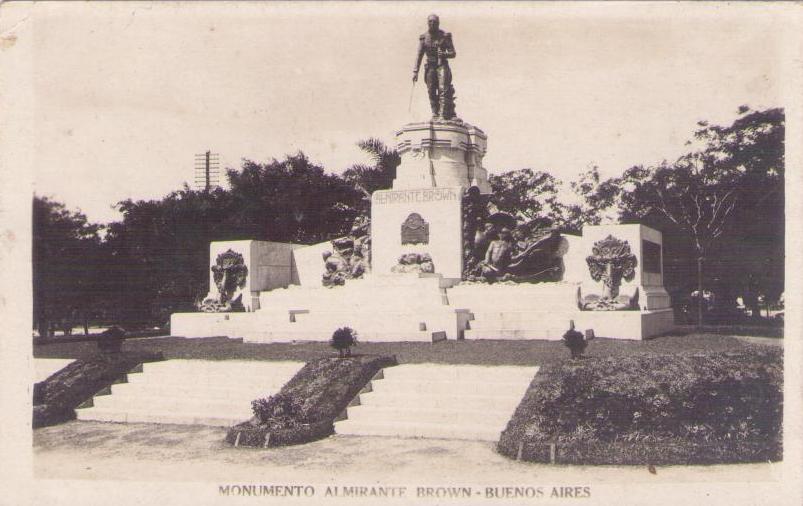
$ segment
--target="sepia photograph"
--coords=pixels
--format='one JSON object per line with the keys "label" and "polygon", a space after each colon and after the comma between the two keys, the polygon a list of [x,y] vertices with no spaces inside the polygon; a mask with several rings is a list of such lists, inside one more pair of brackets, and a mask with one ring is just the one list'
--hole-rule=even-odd
{"label": "sepia photograph", "polygon": [[0,252],[3,271],[2,416],[3,504],[377,504],[801,504],[800,278],[803,13],[800,3],[746,2],[1,2],[0,7]]}

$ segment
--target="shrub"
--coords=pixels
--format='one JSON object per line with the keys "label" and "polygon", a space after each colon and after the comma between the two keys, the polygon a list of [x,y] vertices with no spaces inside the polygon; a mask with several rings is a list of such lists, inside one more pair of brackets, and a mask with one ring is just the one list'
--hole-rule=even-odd
{"label": "shrub", "polygon": [[338,350],[340,358],[344,358],[344,351],[346,356],[351,356],[351,347],[356,345],[357,339],[356,340],[357,335],[355,331],[349,327],[343,327],[338,329],[334,332],[330,341],[330,345],[334,348]]}
{"label": "shrub", "polygon": [[587,342],[585,339],[583,334],[574,328],[574,322],[572,321],[570,325],[570,329],[562,336],[565,345],[570,351],[570,355],[572,359],[578,359],[582,356],[583,352],[587,346]]}
{"label": "shrub", "polygon": [[281,426],[290,426],[307,421],[307,414],[303,409],[303,403],[294,396],[286,394],[278,393],[266,399],[263,398],[252,401],[252,410],[254,414],[258,419],[260,423]]}
{"label": "shrub", "polygon": [[761,347],[739,352],[661,355],[651,354],[629,357],[591,359],[545,366],[540,370],[503,434],[499,444],[499,451],[509,457],[521,452],[521,445],[556,445],[564,447],[565,463],[591,463],[585,459],[592,453],[599,459],[596,463],[625,464],[663,463],[668,464],[729,462],[745,462],[780,458],[783,403],[783,381],[782,356],[780,351]]}
{"label": "shrub", "polygon": [[109,352],[113,353],[121,351],[123,341],[127,333],[122,327],[115,325],[102,332],[97,342],[98,349],[103,352]]}

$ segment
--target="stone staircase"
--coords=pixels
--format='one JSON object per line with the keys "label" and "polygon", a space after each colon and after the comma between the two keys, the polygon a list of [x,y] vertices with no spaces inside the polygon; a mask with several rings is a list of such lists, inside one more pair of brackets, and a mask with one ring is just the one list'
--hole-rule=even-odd
{"label": "stone staircase", "polygon": [[293,286],[262,292],[259,296],[259,310],[249,313],[233,313],[213,314],[195,313],[173,314],[171,321],[172,333],[177,336],[196,337],[219,335],[243,338],[245,342],[259,342],[328,341],[336,328],[347,326],[357,331],[361,342],[396,342],[401,341],[434,342],[444,339],[456,339],[461,337],[469,317],[469,310],[449,306],[445,297],[446,289],[453,281],[434,274],[371,275],[367,279],[349,280],[342,286],[330,288],[319,286]]}
{"label": "stone staircase", "polygon": [[577,297],[578,283],[557,283],[527,284],[512,285],[508,284],[482,285],[461,284],[448,290],[449,304],[454,307],[465,307],[471,309],[472,316],[464,333],[465,339],[538,339],[559,340],[569,327],[570,320],[576,320],[581,316],[577,306]]}
{"label": "stone staircase", "polygon": [[89,406],[76,410],[78,420],[86,420],[220,426],[231,426],[251,418],[251,400],[275,394],[303,366],[303,362],[169,360],[143,364],[142,371],[127,374],[127,382],[113,384],[108,395],[96,395]]}
{"label": "stone staircase", "polygon": [[411,364],[385,368],[354,401],[346,410],[345,419],[335,423],[335,433],[352,435],[497,441],[536,373],[538,367],[453,365],[445,364]]}

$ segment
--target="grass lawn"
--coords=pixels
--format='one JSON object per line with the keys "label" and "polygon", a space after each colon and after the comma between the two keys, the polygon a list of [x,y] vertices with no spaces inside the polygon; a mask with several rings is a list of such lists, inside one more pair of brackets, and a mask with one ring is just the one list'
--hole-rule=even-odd
{"label": "grass lawn", "polygon": [[[544,365],[563,362],[569,358],[568,350],[560,341],[516,340],[467,340],[463,341],[444,341],[436,344],[412,342],[382,343],[360,343],[354,350],[355,354],[395,355],[399,363],[430,363],[493,365]],[[161,352],[166,359],[247,360],[291,360],[306,361],[338,354],[327,343],[319,342],[258,344],[220,337],[193,339],[165,337],[164,338],[128,339],[123,344],[123,350]],[[599,338],[591,341],[584,356],[597,358],[672,353],[696,353],[745,350],[752,346],[734,337],[715,334],[693,334],[665,336],[645,341],[630,341]],[[79,358],[95,353],[96,344],[92,342],[75,342],[34,345],[34,356],[38,358]]]}

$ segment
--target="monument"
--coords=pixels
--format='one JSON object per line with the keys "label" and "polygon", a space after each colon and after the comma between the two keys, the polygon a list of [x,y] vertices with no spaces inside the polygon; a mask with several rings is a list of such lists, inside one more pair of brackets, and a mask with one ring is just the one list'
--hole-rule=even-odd
{"label": "monument", "polygon": [[440,19],[433,14],[427,19],[428,31],[420,36],[412,78],[417,82],[422,62],[432,116],[429,121],[404,124],[396,133],[396,146],[402,160],[390,189],[373,192],[369,220],[356,220],[349,235],[311,246],[246,241],[240,243],[213,243],[210,247],[210,292],[200,308],[207,312],[174,314],[171,320],[172,335],[190,337],[226,335],[256,342],[327,340],[335,329],[347,326],[358,331],[363,341],[435,341],[443,339],[561,339],[571,320],[579,330],[593,330],[596,336],[641,340],[671,330],[674,316],[663,283],[662,237],[659,231],[640,225],[586,226],[581,236],[563,234],[544,221],[523,222],[490,206],[491,187],[482,161],[487,149],[487,134],[456,116],[454,89],[449,61],[457,56],[452,35],[440,29]]}

